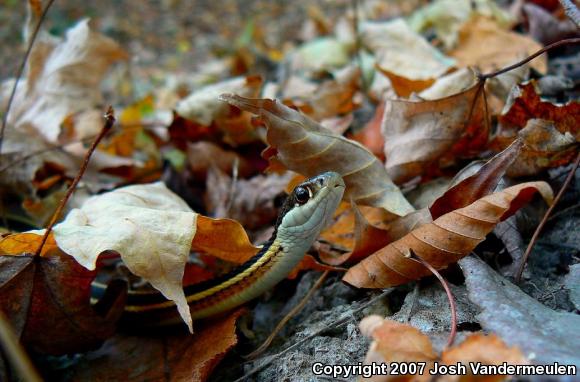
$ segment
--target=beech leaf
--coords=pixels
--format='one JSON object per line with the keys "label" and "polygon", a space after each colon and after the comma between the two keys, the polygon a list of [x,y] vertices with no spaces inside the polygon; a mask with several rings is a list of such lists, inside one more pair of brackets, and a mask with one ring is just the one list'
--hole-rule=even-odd
{"label": "beech leaf", "polygon": [[268,153],[276,153],[270,159],[273,164],[282,165],[286,168],[310,177],[325,171],[335,171],[343,176],[346,186],[345,199],[353,198],[359,204],[385,208],[389,212],[399,215],[404,215],[414,210],[412,207],[389,178],[381,162],[361,144],[333,133],[302,114],[274,100],[268,99],[250,99],[230,94],[223,94],[219,98],[241,109],[259,115],[268,127],[267,140],[270,145]]}
{"label": "beech leaf", "polygon": [[422,225],[398,240],[379,250],[350,269],[342,280],[358,288],[383,288],[403,284],[431,274],[424,266],[411,258],[411,251],[437,269],[441,269],[467,255],[476,247],[497,224],[515,213],[520,207],[531,199],[536,193],[540,193],[549,204],[552,200],[552,190],[546,182],[529,182],[516,185],[482,198],[465,207],[450,212],[427,224]]}

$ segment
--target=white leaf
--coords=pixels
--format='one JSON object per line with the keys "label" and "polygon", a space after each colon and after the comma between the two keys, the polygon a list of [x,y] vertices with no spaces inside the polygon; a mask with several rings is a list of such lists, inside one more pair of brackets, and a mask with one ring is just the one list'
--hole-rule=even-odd
{"label": "white leaf", "polygon": [[81,208],[72,210],[63,222],[54,227],[54,236],[59,247],[88,269],[95,269],[97,257],[105,250],[113,250],[119,253],[131,272],[147,280],[167,298],[175,302],[181,316],[192,332],[192,320],[182,287],[184,269],[196,230],[196,222],[197,214],[190,209],[187,204],[162,183],[130,186],[92,197],[85,202]]}

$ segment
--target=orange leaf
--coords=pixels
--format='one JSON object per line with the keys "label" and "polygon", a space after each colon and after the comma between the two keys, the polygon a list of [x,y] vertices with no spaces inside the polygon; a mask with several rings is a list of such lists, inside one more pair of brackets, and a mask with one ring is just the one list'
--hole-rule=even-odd
{"label": "orange leaf", "polygon": [[375,315],[366,317],[360,322],[360,330],[364,335],[373,339],[373,343],[370,346],[365,359],[365,364],[370,364],[373,362],[390,364],[394,362],[425,362],[425,367],[423,373],[424,379],[419,379],[414,375],[403,375],[394,377],[386,375],[372,380],[375,381],[388,381],[392,380],[405,381],[429,380],[430,377],[428,371],[431,367],[433,361],[437,359],[437,355],[432,346],[430,339],[419,330],[409,325],[390,320]]}
{"label": "orange leaf", "polygon": [[[16,234],[12,234],[0,239],[0,255],[12,255],[19,256],[23,254],[34,254],[39,247],[42,239],[42,235],[31,233],[20,233]],[[46,256],[48,252],[55,250],[58,248],[52,232],[49,235],[40,255],[42,256]]]}
{"label": "orange leaf", "polygon": [[383,208],[398,215],[403,215],[413,210],[398,188],[393,183],[388,176],[382,163],[363,146],[356,142],[333,133],[302,114],[270,99],[251,99],[229,94],[222,94],[221,99],[235,106],[258,115],[262,118],[268,127],[267,140],[271,146],[268,152],[274,160],[282,164],[287,168],[307,176],[313,176],[325,171],[336,171],[342,175],[347,186],[345,195],[345,199],[353,198],[357,203]]}
{"label": "orange leaf", "polygon": [[383,248],[359,263],[348,271],[343,280],[354,286],[361,288],[383,288],[403,284],[431,274],[424,266],[410,258],[411,251],[438,269],[444,268],[470,253],[499,222],[508,218],[533,197],[536,192],[540,193],[549,204],[552,200],[552,190],[546,182],[529,182],[510,187],[500,192],[486,196],[463,208],[452,211],[440,217],[431,223],[423,225],[396,241]]}
{"label": "orange leaf", "polygon": [[433,349],[430,338],[412,326],[387,319],[375,315],[366,317],[361,321],[360,326],[361,331],[364,335],[373,339],[366,356],[365,365],[373,362],[389,364],[393,362],[424,363],[425,367],[421,370],[417,368],[412,374],[397,376],[383,375],[374,377],[372,380],[376,382],[397,381],[427,381],[431,379],[430,371],[435,369],[433,362],[437,361],[438,370],[444,365],[457,368],[459,364],[464,364],[466,374],[459,373],[464,376],[458,378],[454,375],[440,375],[437,379],[445,382],[460,381],[468,382],[475,381],[502,381],[506,377],[501,375],[474,376],[472,366],[478,363],[482,365],[500,365],[504,363],[512,365],[525,365],[530,363],[516,347],[509,348],[498,336],[477,333],[469,336],[466,340],[457,346],[447,349],[439,357]]}
{"label": "orange leaf", "polygon": [[[255,246],[251,243],[245,230],[237,221],[229,219],[216,219],[207,217],[202,215],[198,215],[197,220],[197,230],[192,243],[192,250],[208,254],[233,263],[240,264],[248,260],[256,254],[260,248]],[[318,263],[311,255],[306,255],[303,259],[288,276],[290,279],[296,277],[297,273],[302,270],[312,269],[319,270],[340,270],[342,269]]]}
{"label": "orange leaf", "polygon": [[[514,347],[508,347],[497,335],[485,335],[480,333],[476,333],[471,335],[459,345],[444,351],[441,356],[441,363],[448,365],[454,365],[461,363],[467,365],[470,363],[480,363],[483,365],[502,365],[504,362],[510,365],[524,365],[529,364],[526,358],[518,348]],[[487,375],[485,381],[488,382],[497,382],[505,380],[507,376],[501,375]],[[480,380],[473,376],[470,378],[462,379],[462,381],[471,381]],[[466,370],[471,371],[468,365]]]}
{"label": "orange leaf", "polygon": [[258,247],[252,245],[245,230],[237,221],[229,219],[216,219],[198,215],[197,220],[197,230],[192,242],[192,250],[206,253],[224,260],[236,263],[242,263],[248,260],[259,251]]}

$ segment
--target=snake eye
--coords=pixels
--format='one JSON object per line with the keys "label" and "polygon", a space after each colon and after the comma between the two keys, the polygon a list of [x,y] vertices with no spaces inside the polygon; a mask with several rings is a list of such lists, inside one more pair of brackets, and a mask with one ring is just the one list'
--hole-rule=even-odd
{"label": "snake eye", "polygon": [[296,188],[294,192],[296,201],[300,204],[304,204],[309,200],[310,196],[310,191],[305,187],[300,186]]}

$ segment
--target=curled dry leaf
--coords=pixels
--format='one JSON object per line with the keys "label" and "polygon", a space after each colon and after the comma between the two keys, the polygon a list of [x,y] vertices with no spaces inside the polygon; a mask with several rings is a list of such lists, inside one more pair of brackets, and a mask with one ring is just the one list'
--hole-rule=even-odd
{"label": "curled dry leaf", "polygon": [[[425,370],[429,370],[432,364],[437,358],[437,354],[434,350],[430,340],[427,336],[417,329],[409,325],[386,319],[376,315],[365,317],[360,324],[360,330],[364,335],[373,339],[365,358],[365,364],[370,364],[373,362],[390,364],[394,362],[426,362]],[[374,382],[395,380],[400,381],[428,381],[430,377],[427,372],[424,372],[424,377],[410,375],[393,377],[388,375],[371,378]]]}
{"label": "curled dry leaf", "polygon": [[413,210],[398,188],[392,183],[380,161],[361,144],[332,133],[307,117],[273,100],[267,99],[249,99],[225,93],[221,99],[244,110],[249,111],[260,116],[268,126],[267,139],[270,146],[266,151],[273,167],[282,165],[286,168],[308,176],[313,176],[325,171],[336,171],[342,175],[347,186],[345,197],[354,199],[359,204],[381,207],[397,215],[404,215]]}
{"label": "curled dry leaf", "polygon": [[[541,45],[529,37],[506,30],[493,20],[482,16],[475,16],[465,22],[459,31],[459,41],[455,48],[447,54],[457,60],[458,66],[469,67],[477,67],[480,71],[485,72],[496,70],[514,63],[541,49]],[[544,55],[532,61],[530,65],[541,73],[547,73],[547,60]]]}
{"label": "curled dry leaf", "polygon": [[[501,365],[504,363],[511,365],[526,365],[530,363],[517,347],[508,347],[497,335],[485,335],[480,333],[476,333],[471,335],[459,345],[444,351],[441,356],[441,363],[448,365],[454,365],[461,363],[467,366],[469,363],[487,365]],[[486,382],[497,382],[505,380],[507,376],[501,375],[486,376]],[[447,382],[463,380],[455,376],[444,376],[441,380]],[[471,370],[469,366],[466,370]]]}
{"label": "curled dry leaf", "polygon": [[24,344],[38,352],[56,355],[80,352],[94,349],[100,346],[102,342],[113,334],[125,304],[126,289],[119,290],[101,311],[96,311],[90,304],[90,287],[96,273],[82,267],[71,257],[58,249],[53,239],[49,239],[40,257],[30,255],[40,246],[41,236],[33,234],[15,234],[0,240],[0,300],[7,303],[0,304],[0,308]]}
{"label": "curled dry leaf", "polygon": [[485,121],[483,94],[483,85],[479,82],[462,92],[440,99],[427,101],[387,100],[382,127],[383,134],[386,138],[385,144],[386,168],[388,173],[395,182],[402,182],[419,175],[436,174],[440,168],[454,163],[457,158],[469,157],[478,153],[487,144],[488,130]]}
{"label": "curled dry leaf", "polygon": [[509,187],[502,191],[486,196],[463,208],[458,209],[443,215],[431,223],[422,225],[400,239],[383,248],[351,268],[343,278],[347,283],[360,288],[383,288],[403,284],[431,274],[424,266],[411,258],[411,251],[419,256],[437,269],[441,269],[469,254],[497,224],[515,213],[520,207],[531,199],[536,193],[540,193],[549,204],[552,200],[552,190],[546,182],[530,182]]}
{"label": "curled dry leaf", "polygon": [[[8,120],[9,123],[19,129],[33,129],[50,142],[57,142],[61,131],[61,125],[67,116],[82,111],[92,109],[102,102],[99,83],[113,62],[127,59],[128,55],[118,44],[109,38],[91,30],[88,19],[84,19],[67,31],[64,39],[49,38],[47,34],[36,42],[28,61],[28,77],[19,82]],[[2,97],[5,101],[9,93],[4,93]],[[9,85],[6,90],[11,91]]]}
{"label": "curled dry leaf", "polygon": [[196,232],[196,214],[188,207],[186,203],[160,183],[143,185],[133,185],[89,198],[80,209],[73,209],[63,222],[54,227],[54,235],[59,248],[72,255],[81,265],[90,270],[95,269],[97,257],[106,250],[113,250],[119,253],[130,271],[148,281],[167,298],[175,302],[182,317],[188,326],[192,330],[190,313],[182,287],[182,282],[185,264],[188,258],[193,238]]}
{"label": "curled dry leaf", "polygon": [[457,209],[462,208],[491,193],[496,187],[508,168],[518,156],[523,145],[523,141],[517,138],[510,146],[487,162],[474,174],[463,180],[450,188],[429,207],[430,215],[434,220],[445,214]]}
{"label": "curled dry leaf", "polygon": [[361,35],[362,43],[372,51],[377,58],[377,66],[381,72],[388,76],[398,95],[405,97],[414,92],[420,91],[428,87],[438,78],[454,66],[454,60],[446,57],[429,43],[426,39],[411,29],[405,21],[399,18],[388,22],[374,23],[369,22],[361,24]]}
{"label": "curled dry leaf", "polygon": [[134,382],[147,380],[152,381],[164,380],[173,382],[180,381],[202,382],[207,380],[213,370],[233,346],[237,343],[236,328],[236,322],[244,310],[240,309],[226,316],[218,318],[200,327],[193,336],[173,335],[167,335],[163,337],[132,336],[120,333],[108,341],[98,350],[83,355],[70,370],[69,379],[73,381],[83,381],[92,380],[99,381],[112,380]]}
{"label": "curled dry leaf", "polygon": [[[494,335],[473,334],[460,344],[451,348],[444,350],[440,356],[434,351],[430,338],[411,325],[401,323],[374,315],[366,317],[360,322],[360,330],[364,335],[373,339],[365,359],[365,365],[373,362],[389,364],[393,362],[425,362],[425,367],[422,374],[395,376],[386,375],[370,377],[371,381],[429,381],[433,376],[428,372],[433,368],[435,360],[440,365],[453,365],[464,364],[469,375],[473,375],[469,363],[487,365],[500,365],[505,362],[515,365],[525,365],[530,363],[517,347],[509,347],[498,337]],[[445,382],[460,381],[473,381],[469,377],[457,375],[439,375],[437,379]],[[505,381],[505,376],[501,375],[486,376],[486,381]]]}

